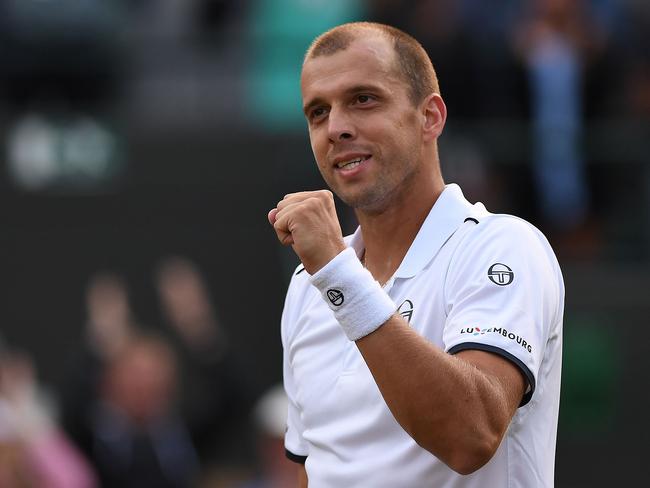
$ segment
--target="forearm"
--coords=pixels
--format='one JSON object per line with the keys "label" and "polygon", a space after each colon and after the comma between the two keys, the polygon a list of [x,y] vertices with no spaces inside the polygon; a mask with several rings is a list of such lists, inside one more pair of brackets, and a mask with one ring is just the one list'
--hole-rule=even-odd
{"label": "forearm", "polygon": [[357,345],[367,364],[388,406],[398,422],[419,444],[455,470],[464,474],[475,471],[491,458],[499,444],[513,413],[503,389],[497,380],[459,357],[449,355],[420,336],[398,316],[394,315],[391,319],[373,333],[357,341]]}

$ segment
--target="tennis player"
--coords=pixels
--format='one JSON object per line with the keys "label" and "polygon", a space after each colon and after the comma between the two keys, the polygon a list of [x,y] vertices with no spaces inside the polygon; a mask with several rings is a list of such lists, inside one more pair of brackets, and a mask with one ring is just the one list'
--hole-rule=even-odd
{"label": "tennis player", "polygon": [[267,215],[281,243],[292,246],[302,263],[294,274],[287,295],[282,320],[285,388],[290,402],[285,443],[288,457],[303,465],[297,486],[314,488],[549,487],[554,484],[554,461],[559,401],[564,287],[558,263],[546,239],[535,227],[517,217],[489,213],[482,204],[469,204],[458,185],[444,183],[440,168],[437,143],[448,116],[430,59],[416,40],[392,27],[367,22],[342,25],[317,37],[306,54],[301,75],[302,98],[315,160],[327,186],[354,210],[360,224],[355,234],[344,239],[329,190],[289,193]]}

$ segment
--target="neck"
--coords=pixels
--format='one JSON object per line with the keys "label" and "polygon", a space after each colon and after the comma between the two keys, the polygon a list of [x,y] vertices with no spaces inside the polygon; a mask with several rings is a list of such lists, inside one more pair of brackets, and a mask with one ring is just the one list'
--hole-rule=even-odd
{"label": "neck", "polygon": [[405,256],[423,223],[435,202],[444,189],[444,184],[442,179],[418,191],[410,191],[403,195],[397,202],[393,202],[380,212],[367,212],[360,209],[355,210],[360,225],[365,247],[364,262],[366,267],[377,281],[383,284],[389,280],[398,268]]}

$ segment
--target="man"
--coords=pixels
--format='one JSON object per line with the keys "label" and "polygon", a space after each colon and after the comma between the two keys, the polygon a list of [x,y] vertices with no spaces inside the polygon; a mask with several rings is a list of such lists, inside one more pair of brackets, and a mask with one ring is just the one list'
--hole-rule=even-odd
{"label": "man", "polygon": [[288,425],[285,441],[288,457],[304,464],[298,486],[345,488],[504,487],[552,486],[560,381],[561,339],[564,288],[558,264],[544,236],[531,225],[512,216],[489,214],[481,204],[470,205],[457,186],[443,184],[436,145],[447,116],[432,64],[416,40],[394,28],[378,24],[356,23],[337,27],[316,39],[306,54],[300,83],[314,157],[328,186],[355,211],[360,227],[352,237],[343,239],[331,193],[326,191],[290,193],[268,215],[281,243],[292,246],[302,263],[290,283],[282,319],[285,386],[289,399]]}

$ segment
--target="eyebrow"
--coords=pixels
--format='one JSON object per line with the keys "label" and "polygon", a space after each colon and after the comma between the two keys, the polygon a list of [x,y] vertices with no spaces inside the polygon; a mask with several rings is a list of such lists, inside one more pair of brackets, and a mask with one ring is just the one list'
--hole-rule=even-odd
{"label": "eyebrow", "polygon": [[[385,90],[379,86],[374,84],[361,84],[359,85],[355,85],[351,87],[344,90],[344,94],[348,96],[354,94],[368,91],[373,92],[379,92],[380,94],[385,92]],[[320,105],[324,103],[324,99],[318,97],[309,101],[303,108],[303,112],[307,115],[312,108]]]}

